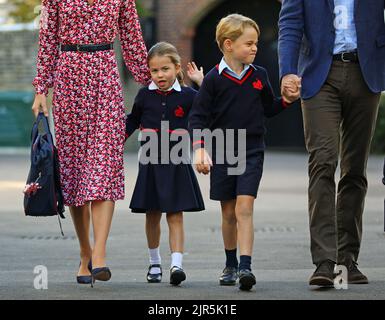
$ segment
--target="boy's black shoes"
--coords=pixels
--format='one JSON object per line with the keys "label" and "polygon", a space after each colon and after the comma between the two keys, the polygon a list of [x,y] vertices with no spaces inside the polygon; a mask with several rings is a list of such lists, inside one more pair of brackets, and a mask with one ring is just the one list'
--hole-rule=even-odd
{"label": "boy's black shoes", "polygon": [[[147,275],[147,281],[150,283],[160,283],[162,279],[162,269],[160,264],[153,264],[149,266],[149,269]],[[158,268],[160,269],[160,273],[151,274],[150,272],[151,268]]]}
{"label": "boy's black shoes", "polygon": [[239,270],[239,286],[240,290],[247,291],[251,289],[253,285],[257,284],[256,283],[256,279],[253,273],[248,269],[243,269]]}
{"label": "boy's black shoes", "polygon": [[173,266],[170,271],[170,284],[175,285],[175,286],[180,284],[180,283],[186,279],[186,276],[182,268],[176,267],[178,266]]}
{"label": "boy's black shoes", "polygon": [[325,260],[318,264],[316,269],[312,276],[310,277],[309,281],[309,285],[315,285],[323,287],[329,287],[334,286],[334,279],[335,277],[334,272],[335,262],[330,260]]}
{"label": "boy's black shoes", "polygon": [[237,268],[233,267],[225,267],[219,279],[220,285],[227,286],[231,286],[235,285],[238,278],[238,275]]}

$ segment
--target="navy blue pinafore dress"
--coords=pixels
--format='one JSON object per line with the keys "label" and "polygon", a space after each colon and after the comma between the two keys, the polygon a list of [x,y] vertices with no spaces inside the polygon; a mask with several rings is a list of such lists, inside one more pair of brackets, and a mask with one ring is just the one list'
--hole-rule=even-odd
{"label": "navy blue pinafore dress", "polygon": [[[205,209],[204,203],[197,179],[189,158],[185,158],[181,164],[173,164],[170,159],[169,164],[162,164],[165,154],[161,152],[163,141],[160,134],[169,134],[186,135],[184,140],[189,142],[188,133],[188,116],[197,92],[193,89],[188,87],[175,86],[169,91],[164,92],[154,89],[150,86],[141,89],[136,96],[132,112],[126,116],[126,137],[130,136],[136,129],[140,128],[142,134],[144,134],[154,142],[157,137],[158,149],[157,160],[145,164],[140,161],[138,175],[130,204],[131,211],[135,213],[145,213],[149,211],[158,211],[170,213],[185,211],[201,211]],[[170,141],[167,151],[171,150],[178,142]],[[149,139],[141,142],[141,151],[145,144],[149,143]],[[166,157],[170,158],[169,152]]]}

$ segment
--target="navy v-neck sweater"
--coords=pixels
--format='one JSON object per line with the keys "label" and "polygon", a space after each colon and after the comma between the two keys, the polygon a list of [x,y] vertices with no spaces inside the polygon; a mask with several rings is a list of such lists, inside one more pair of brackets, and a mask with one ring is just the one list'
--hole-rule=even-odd
{"label": "navy v-neck sweater", "polygon": [[[195,98],[193,106],[189,116],[189,130],[191,137],[194,129],[203,129],[207,128],[211,130],[220,129],[246,129],[247,141],[247,148],[251,147],[256,148],[264,149],[264,135],[266,131],[264,123],[265,117],[273,117],[284,110],[288,106],[281,97],[276,97],[272,89],[266,70],[259,66],[251,66],[249,70],[241,80],[235,78],[224,70],[220,75],[217,65],[206,75],[199,91]],[[204,139],[200,138],[192,142],[195,149],[204,146]]]}

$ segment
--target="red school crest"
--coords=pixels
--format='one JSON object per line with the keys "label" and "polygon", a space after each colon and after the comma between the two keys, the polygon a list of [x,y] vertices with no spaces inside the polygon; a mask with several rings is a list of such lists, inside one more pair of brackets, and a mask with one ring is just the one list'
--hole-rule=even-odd
{"label": "red school crest", "polygon": [[182,107],[180,106],[178,106],[175,110],[174,112],[176,117],[179,117],[180,118],[184,116],[184,111]]}
{"label": "red school crest", "polygon": [[253,87],[257,90],[261,90],[263,89],[263,85],[261,81],[258,79],[257,80],[253,82]]}

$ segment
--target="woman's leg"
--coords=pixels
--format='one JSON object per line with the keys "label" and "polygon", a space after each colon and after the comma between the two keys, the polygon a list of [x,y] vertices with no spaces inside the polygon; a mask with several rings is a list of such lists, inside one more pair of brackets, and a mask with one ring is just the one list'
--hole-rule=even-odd
{"label": "woman's leg", "polygon": [[111,201],[92,201],[91,206],[94,236],[94,248],[92,256],[92,260],[93,268],[98,268],[106,266],[105,257],[106,259],[106,245],[111,225],[115,204],[115,202]]}
{"label": "woman's leg", "polygon": [[71,215],[75,228],[76,233],[79,241],[80,249],[80,254],[81,264],[79,270],[78,275],[89,275],[88,264],[92,256],[92,250],[90,242],[89,234],[90,226],[90,206],[88,202],[87,204],[78,207],[72,206],[69,207]]}

